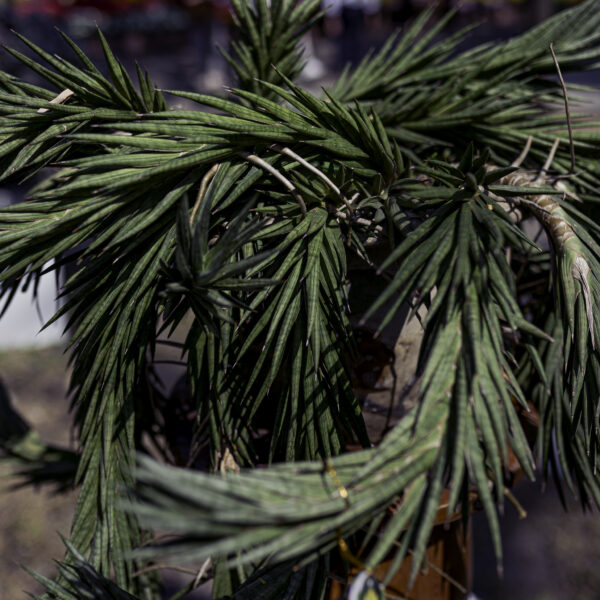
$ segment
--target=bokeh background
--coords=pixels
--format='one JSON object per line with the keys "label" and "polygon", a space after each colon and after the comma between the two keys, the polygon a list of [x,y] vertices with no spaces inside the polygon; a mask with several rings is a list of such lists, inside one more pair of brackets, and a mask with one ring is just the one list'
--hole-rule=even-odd
{"label": "bokeh background", "polygon": [[[94,31],[100,27],[123,64],[133,72],[137,61],[161,88],[217,93],[233,81],[233,74],[216,47],[228,48],[230,21],[227,0],[0,0],[0,42],[5,45],[20,46],[11,30],[16,30],[56,54],[69,52],[54,28],[60,28],[76,41],[97,64],[102,65],[102,51]],[[499,579],[483,516],[474,517],[473,596],[482,600],[600,600],[600,520],[597,513],[584,514],[572,498],[565,513],[553,486],[540,495],[541,483],[520,482],[514,492],[529,514],[523,522],[509,503],[502,521],[505,554],[504,579]],[[67,390],[69,371],[60,322],[39,334],[43,321],[51,316],[56,306],[56,285],[51,276],[42,283],[35,303],[28,292],[20,294],[0,323],[0,376],[10,392],[14,406],[46,442],[66,447],[72,447]],[[12,477],[10,465],[0,461],[0,600],[22,600],[41,588],[20,566],[25,565],[49,577],[55,572],[53,560],[62,559],[63,547],[58,533],[68,535],[76,494],[71,492],[57,495],[46,489],[13,489],[19,480]],[[359,61],[370,48],[378,49],[392,32],[409,23],[429,4],[426,0],[324,0],[329,9],[321,25],[304,38],[306,61],[301,83],[314,91],[334,80],[346,63]],[[480,23],[465,41],[465,47],[513,36],[572,3],[555,0],[463,0],[439,0],[436,14],[441,15],[456,5],[459,11],[444,36],[466,25]],[[0,206],[20,201],[25,193],[15,180],[0,186]],[[0,52],[0,69],[36,81],[7,52]],[[192,573],[167,572],[165,597],[192,577]],[[584,82],[600,87],[600,74],[592,73],[569,78],[569,82]],[[600,99],[591,93],[589,111],[597,117],[600,113]],[[205,598],[207,590],[199,590],[188,598]],[[172,107],[185,106],[187,101],[178,98]],[[167,387],[175,378],[165,378]]]}

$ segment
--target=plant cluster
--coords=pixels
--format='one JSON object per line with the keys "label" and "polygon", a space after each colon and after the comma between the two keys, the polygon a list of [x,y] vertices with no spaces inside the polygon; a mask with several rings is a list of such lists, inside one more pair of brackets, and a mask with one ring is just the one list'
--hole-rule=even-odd
{"label": "plant cluster", "polygon": [[[434,21],[431,9],[317,97],[294,82],[302,68],[301,36],[320,18],[319,0],[233,1],[236,36],[226,56],[237,76],[237,86],[221,96],[159,91],[141,68],[135,83],[99,33],[106,60],[107,76],[64,34],[79,67],[21,38],[29,53],[6,49],[44,81],[36,85],[0,72],[0,179],[45,175],[23,202],[0,210],[0,278],[6,308],[19,290],[72,263],[78,268],[61,286],[62,307],[52,319],[68,319],[73,411],[80,451],[75,455],[19,452],[17,442],[27,429],[15,416],[1,440],[29,482],[54,480],[81,489],[65,558],[56,582],[42,578],[50,598],[158,598],[160,585],[152,565],[156,558],[192,561],[200,572],[176,598],[212,577],[214,598],[324,599],[333,557],[341,547],[363,544],[365,572],[393,552],[389,578],[410,551],[415,581],[444,489],[449,490],[449,509],[468,519],[470,494],[475,490],[485,511],[498,561],[502,556],[498,517],[513,462],[532,479],[537,465],[545,479],[551,470],[566,488],[577,491],[584,505],[600,503],[600,480],[597,473],[600,372],[600,230],[596,217],[600,179],[598,133],[584,114],[574,114],[568,130],[556,70],[594,69],[600,53],[600,1],[589,0],[510,41],[457,51],[468,30],[438,40],[451,14]],[[406,306],[425,317],[418,369],[419,402],[373,447],[351,379],[356,352],[352,323],[378,314],[383,331]],[[187,371],[186,406],[164,396],[155,373],[156,345],[170,343],[183,324],[186,332],[181,350]],[[378,298],[364,314],[353,312],[353,264],[367,267]],[[179,96],[199,104],[196,110],[171,109],[166,98]],[[386,583],[362,577],[356,583],[383,596]],[[540,223],[540,236],[532,240],[522,225],[529,218]],[[528,415],[537,422],[532,436],[523,423]]]}

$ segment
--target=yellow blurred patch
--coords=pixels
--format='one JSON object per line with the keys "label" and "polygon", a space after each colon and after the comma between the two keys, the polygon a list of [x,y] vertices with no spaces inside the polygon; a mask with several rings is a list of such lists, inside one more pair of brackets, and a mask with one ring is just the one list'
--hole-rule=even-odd
{"label": "yellow blurred patch", "polygon": [[365,594],[360,596],[360,600],[381,600],[381,596],[376,590],[370,589],[372,590],[367,590]]}

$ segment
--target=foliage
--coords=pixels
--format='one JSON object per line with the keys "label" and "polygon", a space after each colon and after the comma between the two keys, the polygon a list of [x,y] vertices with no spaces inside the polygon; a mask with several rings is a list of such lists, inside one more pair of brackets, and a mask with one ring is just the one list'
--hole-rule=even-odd
{"label": "foliage", "polygon": [[[326,594],[330,561],[344,539],[367,546],[366,570],[394,551],[388,580],[410,550],[413,554],[412,581],[418,573],[443,490],[450,489],[449,505],[468,518],[469,492],[476,490],[488,520],[496,554],[502,560],[498,516],[511,460],[533,479],[536,463],[580,494],[583,504],[600,503],[597,471],[600,370],[598,308],[600,301],[600,229],[595,222],[600,150],[594,124],[575,115],[575,171],[570,173],[570,149],[550,42],[564,71],[595,68],[599,54],[600,3],[589,0],[511,41],[457,52],[466,31],[435,42],[451,14],[432,25],[433,11],[426,11],[407,29],[317,97],[294,82],[301,69],[299,37],[319,18],[317,1],[259,0],[254,7],[241,0],[233,4],[238,37],[230,57],[239,82],[226,98],[185,92],[168,92],[198,103],[198,110],[172,110],[144,71],[135,84],[102,38],[108,78],[65,36],[81,67],[21,39],[35,57],[7,50],[45,81],[41,87],[0,72],[0,178],[29,178],[48,166],[54,170],[31,190],[27,201],[0,210],[0,278],[7,307],[19,288],[72,261],[79,267],[60,289],[64,304],[53,320],[67,316],[73,369],[71,389],[80,449],[75,480],[81,491],[59,582],[44,581],[51,597],[155,598],[157,581],[142,567],[160,555],[204,566],[180,596],[207,577],[214,577],[214,597],[319,598]],[[383,331],[407,304],[426,315],[418,369],[420,402],[373,448],[351,380],[356,353],[349,293],[355,261],[372,268],[371,281],[383,289],[362,320],[377,314]],[[169,414],[180,409],[162,395],[154,371],[156,347],[187,322],[183,350],[194,427],[177,452],[170,443]],[[534,218],[546,229],[547,246],[527,236],[521,223]],[[524,413],[539,414],[536,439],[527,436],[522,421]],[[136,469],[135,452],[160,453],[166,465],[142,456]],[[167,542],[147,543],[151,533],[170,532]]]}

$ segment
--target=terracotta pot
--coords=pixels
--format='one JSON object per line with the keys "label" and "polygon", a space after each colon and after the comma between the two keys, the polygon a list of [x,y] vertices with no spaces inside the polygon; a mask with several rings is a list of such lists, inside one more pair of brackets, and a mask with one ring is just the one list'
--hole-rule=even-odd
{"label": "terracotta pot", "polygon": [[[412,564],[412,556],[408,556],[385,588],[389,598],[397,597],[403,600],[463,600],[471,586],[471,537],[470,526],[465,533],[460,513],[447,515],[447,504],[449,494],[445,491],[437,514],[434,528],[426,550],[426,559],[422,570],[411,589],[407,588]],[[374,569],[373,574],[379,581],[386,577],[394,557],[394,551]],[[338,581],[334,579],[328,596],[329,600],[340,600],[348,590]],[[473,492],[470,499],[470,513],[475,512],[477,496]],[[350,582],[360,570],[353,567],[350,571]]]}

